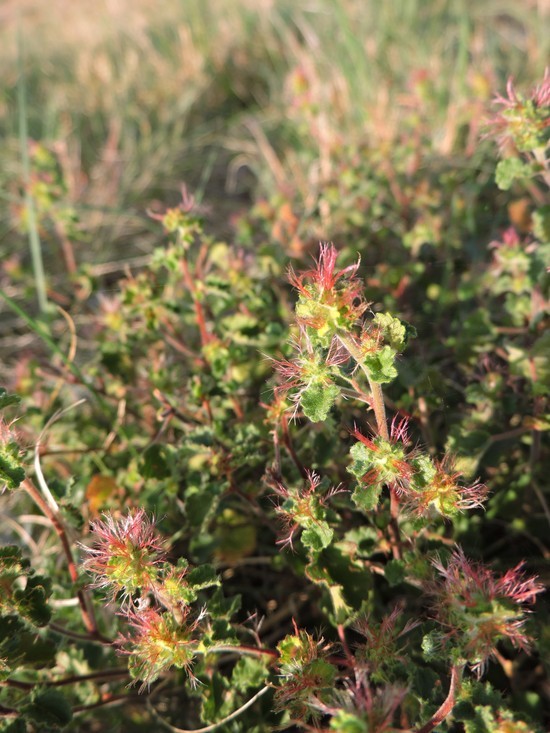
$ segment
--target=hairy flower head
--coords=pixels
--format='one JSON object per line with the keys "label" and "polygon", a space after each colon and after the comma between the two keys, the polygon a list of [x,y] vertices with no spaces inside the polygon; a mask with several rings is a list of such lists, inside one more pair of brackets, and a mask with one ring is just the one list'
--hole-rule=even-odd
{"label": "hairy flower head", "polygon": [[278,389],[279,394],[290,394],[293,418],[295,418],[300,407],[307,409],[309,401],[316,396],[331,397],[330,406],[339,393],[339,388],[333,383],[339,373],[339,368],[349,360],[349,355],[333,340],[328,349],[314,348],[305,327],[301,326],[298,337],[294,345],[297,353],[292,361],[284,359],[274,361],[276,370],[285,381]]}
{"label": "hairy flower head", "polygon": [[283,501],[275,508],[282,520],[285,531],[283,538],[278,540],[278,544],[292,548],[295,533],[302,528],[302,540],[310,547],[314,546],[318,549],[328,546],[333,536],[333,531],[326,520],[326,502],[336,494],[342,493],[343,489],[339,485],[328,490],[320,488],[321,480],[317,474],[307,471],[305,486],[288,489],[279,481],[274,488],[276,493]]}
{"label": "hairy flower head", "polygon": [[323,639],[316,640],[304,630],[298,630],[295,626],[295,634],[287,636],[278,643],[280,658],[279,678],[280,683],[275,693],[275,707],[279,710],[288,710],[295,719],[302,719],[310,717],[319,701],[329,701],[333,691],[337,670],[326,658],[331,647],[325,643]]}
{"label": "hairy flower head", "polygon": [[291,270],[289,274],[290,283],[298,290],[299,298],[296,308],[296,315],[299,323],[312,329],[316,339],[327,347],[339,329],[348,331],[354,327],[368,306],[362,295],[363,288],[359,279],[355,277],[359,263],[347,267],[336,271],[337,249],[330,243],[321,243],[319,258],[316,263],[316,267],[298,275]]}
{"label": "hairy flower head", "polygon": [[87,556],[82,566],[96,578],[91,587],[109,588],[114,598],[120,591],[127,600],[138,591],[145,592],[154,591],[159,569],[165,558],[161,538],[156,529],[153,520],[149,519],[143,509],[129,510],[128,516],[115,519],[110,513],[105,513],[102,519],[91,522],[91,529],[95,536],[94,546],[83,548]]}
{"label": "hairy flower head", "polygon": [[175,667],[186,670],[192,682],[196,682],[190,670],[200,641],[193,637],[201,617],[190,623],[185,617],[180,623],[169,613],[162,613],[156,608],[133,608],[125,614],[131,628],[131,634],[119,637],[120,653],[130,656],[129,669],[133,678],[142,682],[140,692],[157,679],[163,672]]}
{"label": "hairy flower head", "polygon": [[488,122],[489,130],[497,139],[501,147],[505,147],[508,143],[512,143],[520,152],[528,152],[538,148],[543,148],[547,146],[550,140],[550,68],[547,68],[542,82],[532,90],[530,96],[526,97],[516,91],[512,77],[507,81],[506,96],[498,95],[493,102],[500,107],[498,111]]}
{"label": "hairy flower head", "polygon": [[371,438],[362,434],[356,426],[351,434],[359,441],[354,445],[351,451],[354,462],[348,469],[365,486],[378,486],[386,484],[401,493],[410,481],[413,470],[410,464],[410,459],[415,453],[408,453],[406,447],[409,441],[408,436],[408,424],[406,419],[399,420],[395,418],[392,422],[389,441],[378,435]]}
{"label": "hairy flower head", "polygon": [[453,462],[449,455],[438,461],[433,461],[428,455],[420,454],[412,462],[414,471],[405,492],[405,506],[414,514],[418,516],[430,516],[434,511],[444,517],[449,518],[463,511],[482,507],[489,489],[482,482],[475,482],[467,487],[461,483],[461,473],[453,469]]}
{"label": "hairy flower head", "polygon": [[524,629],[526,609],[523,604],[532,604],[543,588],[533,577],[525,577],[522,571],[522,562],[499,578],[488,568],[467,559],[462,549],[456,548],[445,567],[439,558],[433,564],[441,579],[430,588],[434,601],[435,617],[446,630],[441,640],[443,646],[449,645],[459,648],[464,659],[468,661],[479,676],[483,672],[489,659],[496,652],[496,645],[500,640],[508,639],[514,647],[526,650],[529,646],[530,640]]}

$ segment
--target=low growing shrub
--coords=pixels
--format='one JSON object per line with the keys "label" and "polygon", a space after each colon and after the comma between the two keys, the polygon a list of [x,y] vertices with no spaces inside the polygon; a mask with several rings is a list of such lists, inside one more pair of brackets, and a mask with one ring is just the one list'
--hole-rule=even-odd
{"label": "low growing shrub", "polygon": [[[0,729],[5,731],[96,730],[111,724],[132,732],[154,726],[175,731],[321,730],[354,733],[454,731],[509,733],[543,730],[548,720],[546,656],[550,643],[542,601],[534,606],[544,587],[518,555],[527,539],[547,562],[543,533],[549,509],[540,486],[548,386],[544,253],[548,250],[548,210],[540,204],[532,214],[533,229],[522,234],[508,229],[492,247],[492,260],[477,271],[445,271],[453,289],[440,307],[413,308],[418,293],[402,299],[388,286],[381,304],[368,301],[358,258],[345,249],[343,267],[333,244],[321,244],[313,266],[288,272],[293,291],[281,282],[287,257],[277,247],[235,248],[205,235],[191,198],[185,195],[181,206],[157,215],[169,237],[144,272],[126,277],[118,296],[101,298],[87,337],[99,344],[96,360],[85,369],[61,346],[41,369],[31,357],[21,363],[15,388],[37,406],[15,422],[18,397],[2,390],[0,405],[7,415],[0,427],[0,474],[8,491],[5,528],[19,539],[0,550]],[[501,137],[512,135],[515,149],[497,174],[500,185],[516,185],[512,179],[545,180],[548,172],[548,80],[528,99],[510,88],[493,123]],[[433,394],[427,386],[435,379],[448,388],[449,425],[430,417]],[[442,324],[454,307],[456,312],[443,337],[428,338],[428,324]]]}

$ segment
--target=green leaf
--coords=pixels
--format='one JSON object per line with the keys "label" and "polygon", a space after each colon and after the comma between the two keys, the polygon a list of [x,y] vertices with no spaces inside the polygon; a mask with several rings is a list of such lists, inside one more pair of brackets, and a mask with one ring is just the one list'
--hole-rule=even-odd
{"label": "green leaf", "polygon": [[299,662],[303,652],[304,642],[300,635],[288,635],[278,642],[277,647],[279,654],[279,664],[284,671],[285,666],[288,666],[288,671],[291,672],[294,665]]}
{"label": "green leaf", "polygon": [[28,729],[26,724],[22,718],[19,717],[14,720],[10,720],[0,721],[0,733],[27,733]]}
{"label": "green leaf", "polygon": [[[36,626],[45,626],[51,618],[51,612],[47,604],[47,600],[51,594],[51,581],[47,576],[35,575],[27,559],[22,558],[20,549],[15,546],[9,545],[0,548],[0,581],[2,589],[0,596],[0,608],[9,613],[16,611]],[[26,579],[22,586],[13,584],[15,580],[21,577]]]}
{"label": "green leaf", "polygon": [[532,167],[528,164],[523,162],[520,158],[515,157],[511,157],[500,161],[497,165],[495,175],[495,180],[498,187],[502,190],[509,190],[516,179],[521,179],[532,176]]}
{"label": "green leaf", "polygon": [[368,473],[373,466],[372,456],[372,452],[363,442],[357,442],[350,448],[350,454],[354,461],[347,467],[347,471],[357,478],[358,482],[362,479],[364,475]]}
{"label": "green leaf", "polygon": [[345,543],[334,543],[314,556],[308,565],[306,571],[307,576],[314,582],[325,585],[329,592],[333,612],[328,615],[334,623],[346,623],[360,612],[364,602],[372,585],[372,574],[365,569],[362,563],[351,558],[348,553],[349,549]]}
{"label": "green leaf", "polygon": [[171,476],[172,472],[170,463],[173,462],[173,457],[170,453],[169,446],[154,443],[144,451],[140,465],[140,471],[143,478],[150,479],[162,479]]}
{"label": "green leaf", "polygon": [[248,516],[233,509],[227,507],[216,519],[215,529],[213,534],[215,541],[215,557],[223,561],[237,561],[252,554],[256,548],[257,532],[255,525]]}
{"label": "green leaf", "polygon": [[392,559],[386,565],[384,569],[385,577],[391,587],[397,586],[405,579],[406,575],[405,564],[402,560]]}
{"label": "green leaf", "polygon": [[228,598],[224,597],[223,592],[221,588],[217,588],[208,602],[208,610],[211,617],[224,618],[230,619],[233,616],[240,610],[242,602],[240,594]]}
{"label": "green leaf", "polygon": [[0,616],[0,658],[13,667],[24,664],[40,664],[44,666],[48,666],[53,663],[56,648],[54,643],[50,640],[44,639],[37,635],[36,631],[31,631],[31,627],[17,614],[12,613]]}
{"label": "green leaf", "polygon": [[337,668],[323,658],[317,658],[305,665],[305,669],[306,673],[305,677],[306,681],[311,675],[315,681],[315,686],[320,688],[332,685],[337,675]]}
{"label": "green leaf", "polygon": [[191,570],[186,577],[187,582],[193,589],[198,590],[214,586],[220,586],[220,581],[213,566],[205,564]]}
{"label": "green leaf", "polygon": [[534,394],[539,395],[545,395],[550,394],[550,331],[545,331],[534,343],[529,350],[510,345],[506,346],[509,358],[510,368],[512,374],[520,375],[531,383]]}
{"label": "green leaf", "polygon": [[13,578],[18,576],[27,570],[30,564],[28,560],[22,558],[21,549],[15,545],[6,545],[0,547],[0,577],[4,578],[5,577]]}
{"label": "green leaf", "polygon": [[21,713],[32,721],[42,726],[46,726],[48,731],[59,730],[66,726],[72,719],[72,712],[70,704],[63,694],[57,690],[51,688],[34,690],[31,694],[30,701],[20,708]]}
{"label": "green leaf", "polygon": [[203,353],[208,362],[211,372],[215,379],[220,380],[227,374],[230,363],[230,353],[228,348],[223,345],[224,344],[215,340],[208,344],[203,347]]}
{"label": "green leaf", "polygon": [[200,643],[214,647],[219,644],[237,646],[239,645],[239,639],[235,632],[234,625],[224,618],[216,618],[211,620],[208,631],[204,633]]}
{"label": "green leaf", "polygon": [[475,717],[471,720],[465,720],[464,723],[465,733],[491,733],[496,730],[497,724],[490,707],[486,706],[475,706]]}
{"label": "green leaf", "polygon": [[426,660],[426,661],[430,661],[441,659],[441,635],[436,631],[431,631],[423,637],[421,645],[423,654]]}
{"label": "green leaf", "polygon": [[360,510],[368,512],[374,511],[377,507],[380,500],[382,489],[382,483],[377,483],[369,486],[357,486],[352,495],[352,499],[355,504]]}
{"label": "green leaf", "polygon": [[20,449],[16,442],[12,440],[8,440],[5,444],[0,444],[0,488],[3,484],[9,489],[16,489],[25,478],[25,471],[21,464],[20,457]]}
{"label": "green leaf", "polygon": [[220,482],[212,482],[202,486],[198,486],[191,484],[185,489],[185,512],[190,524],[195,528],[199,527],[209,519],[213,514],[217,507],[224,488]]}
{"label": "green leaf", "polygon": [[306,416],[313,422],[318,422],[325,421],[331,408],[340,393],[340,389],[337,385],[331,384],[322,385],[316,384],[307,388],[302,394],[300,400],[300,404]]}
{"label": "green leaf", "polygon": [[265,680],[268,673],[266,660],[260,657],[244,656],[239,659],[234,667],[231,679],[232,686],[241,692],[245,692],[250,688],[259,687]]}
{"label": "green leaf", "polygon": [[85,520],[82,510],[81,505],[78,505],[73,502],[66,499],[62,499],[58,502],[62,511],[65,521],[73,528],[80,532],[84,526]]}
{"label": "green leaf", "polygon": [[388,313],[377,313],[374,317],[373,322],[381,331],[384,339],[394,351],[399,352],[403,349],[407,341],[407,327],[397,318],[395,318]]}
{"label": "green leaf", "polygon": [[33,575],[27,578],[25,589],[15,589],[13,596],[14,602],[20,614],[37,626],[45,626],[49,621],[51,617],[51,611],[47,604],[47,600],[51,594],[51,580],[45,576]]}
{"label": "green leaf", "polygon": [[421,490],[426,487],[434,480],[437,470],[430,456],[426,454],[420,453],[411,462],[415,471],[412,477],[412,482],[416,490]]}
{"label": "green leaf", "polygon": [[487,430],[466,428],[462,424],[458,424],[451,427],[445,447],[445,452],[454,456],[454,468],[466,477],[471,477],[476,474],[480,460],[487,449],[490,445],[490,434]]}
{"label": "green leaf", "polygon": [[[224,335],[230,335],[232,341],[238,343],[244,340],[239,337],[243,335],[248,337],[258,329],[258,320],[254,315],[237,312],[225,317],[218,322],[219,326]],[[247,343],[246,337],[243,343]]]}
{"label": "green leaf", "polygon": [[18,395],[14,394],[10,394],[2,387],[0,387],[0,410],[11,405],[15,405],[20,403],[21,399]]}
{"label": "green leaf", "polygon": [[344,542],[353,544],[352,554],[359,557],[368,558],[375,552],[379,542],[378,532],[374,527],[362,526],[349,530],[344,536]]}
{"label": "green leaf", "polygon": [[305,547],[306,547],[314,552],[318,552],[329,546],[334,534],[333,530],[329,526],[326,521],[320,521],[316,522],[311,522],[310,526],[302,532],[301,540]]}
{"label": "green leaf", "polygon": [[550,205],[546,205],[538,208],[532,215],[533,225],[533,232],[538,240],[541,242],[546,243],[550,242]]}
{"label": "green leaf", "polygon": [[391,346],[387,345],[378,351],[368,354],[364,358],[364,363],[373,382],[380,383],[387,383],[393,381],[397,375],[397,371],[394,364],[396,353]]}
{"label": "green leaf", "polygon": [[368,728],[366,723],[356,716],[342,710],[332,717],[330,724],[330,730],[336,731],[338,733],[368,733]]}
{"label": "green leaf", "polygon": [[432,696],[437,687],[440,682],[440,676],[433,670],[425,666],[416,666],[413,671],[414,687],[415,691],[419,694],[422,699],[429,700]]}

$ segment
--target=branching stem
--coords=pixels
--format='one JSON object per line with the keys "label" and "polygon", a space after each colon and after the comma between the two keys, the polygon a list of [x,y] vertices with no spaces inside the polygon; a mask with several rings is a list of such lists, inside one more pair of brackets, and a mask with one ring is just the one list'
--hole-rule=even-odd
{"label": "branching stem", "polygon": [[[351,336],[340,333],[337,338],[364,373],[368,381],[372,398],[372,407],[374,412],[377,425],[378,434],[386,441],[390,440],[383,394],[382,388],[380,384],[373,381],[369,372],[364,363],[363,355],[360,349]],[[398,521],[399,507],[399,501],[396,493],[390,486],[390,509],[391,519],[389,527],[391,535],[392,552],[395,558],[399,559],[401,555],[400,546],[400,534]]]}

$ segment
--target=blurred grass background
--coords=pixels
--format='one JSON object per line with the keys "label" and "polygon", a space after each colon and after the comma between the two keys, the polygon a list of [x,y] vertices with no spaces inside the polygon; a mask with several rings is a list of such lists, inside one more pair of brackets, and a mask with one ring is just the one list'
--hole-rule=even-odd
{"label": "blurred grass background", "polygon": [[[63,190],[39,225],[48,286],[60,287],[73,267],[60,255],[68,238],[78,267],[89,262],[100,272],[116,271],[120,260],[148,255],[157,234],[145,211],[177,202],[182,181],[210,206],[209,225],[224,236],[231,216],[257,198],[281,193],[294,201],[298,217],[315,207],[324,184],[338,176],[344,149],[376,151],[392,163],[395,148],[415,139],[429,155],[454,159],[459,166],[468,166],[479,140],[480,124],[495,90],[502,90],[510,74],[521,87],[540,79],[550,56],[550,0],[485,0],[403,0],[386,4],[371,0],[312,0],[298,4],[289,0],[164,0],[160,5],[144,0],[98,0],[92,5],[82,0],[4,0],[0,8],[0,201],[1,284],[15,295],[14,283],[33,285],[24,276],[30,269],[20,124],[23,113],[30,139],[42,144],[52,157]],[[56,225],[55,207],[68,209],[74,221],[70,233]],[[332,221],[324,217],[323,238],[333,238]],[[26,94],[24,109],[17,103],[22,84]]]}

